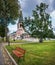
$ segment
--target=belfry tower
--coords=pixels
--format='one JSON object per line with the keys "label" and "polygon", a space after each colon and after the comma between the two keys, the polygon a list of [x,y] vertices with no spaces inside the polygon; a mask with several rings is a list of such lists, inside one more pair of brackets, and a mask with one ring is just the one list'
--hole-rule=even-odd
{"label": "belfry tower", "polygon": [[18,20],[17,27],[17,32],[16,33],[17,37],[19,37],[25,32],[23,28],[23,23],[22,25],[23,20],[22,11],[20,11],[19,22]]}

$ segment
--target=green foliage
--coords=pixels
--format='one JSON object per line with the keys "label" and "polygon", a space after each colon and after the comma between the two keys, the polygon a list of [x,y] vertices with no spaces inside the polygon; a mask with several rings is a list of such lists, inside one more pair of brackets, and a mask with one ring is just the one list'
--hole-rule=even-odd
{"label": "green foliage", "polygon": [[[0,0],[0,21],[4,22],[6,24],[4,24],[6,28],[5,27],[5,30],[10,23],[12,24],[15,24],[15,19],[16,21],[20,13],[19,10],[20,12],[20,5],[18,0]],[[6,33],[7,33],[7,32],[6,31]]]}
{"label": "green foliage", "polygon": [[[49,34],[49,38],[50,36],[51,31],[52,32],[53,32],[52,30],[51,19],[50,21],[50,16],[46,11],[46,10],[48,7],[49,6],[44,3],[40,3],[39,7],[38,4],[35,9],[34,11],[33,9],[33,17],[32,15],[33,19],[32,20],[29,16],[28,18],[26,17],[23,23],[24,24],[24,28],[32,37],[36,37],[43,38],[48,37]],[[48,30],[50,30],[51,30],[50,33],[47,33],[50,31]]]}
{"label": "green foliage", "polygon": [[0,22],[0,35],[1,37],[5,37],[5,27],[4,22]]}
{"label": "green foliage", "polygon": [[[20,5],[18,0],[0,0],[0,17],[3,18],[6,18],[9,19],[7,18],[12,19],[14,20],[17,19],[19,15]],[[4,17],[4,16],[5,16],[6,17]]]}
{"label": "green foliage", "polygon": [[10,24],[15,24],[15,20],[17,20],[20,13],[20,5],[18,0],[0,0],[0,19],[2,22],[2,18],[5,24],[5,30],[6,42],[8,40],[7,33],[8,33],[7,30],[9,24],[12,23]]}
{"label": "green foliage", "polygon": [[[17,19],[19,15],[20,5],[18,0],[0,0],[0,18],[2,18],[7,21],[8,21],[7,24],[11,23],[15,22],[14,21],[15,20]],[[12,21],[13,19],[13,22]]]}

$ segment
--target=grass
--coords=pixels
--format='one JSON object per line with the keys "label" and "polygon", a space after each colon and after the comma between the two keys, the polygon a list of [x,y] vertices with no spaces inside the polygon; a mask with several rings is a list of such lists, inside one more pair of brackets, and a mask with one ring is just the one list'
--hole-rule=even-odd
{"label": "grass", "polygon": [[[30,44],[32,43],[26,44],[19,44],[8,46],[6,46],[6,47],[10,53],[14,58],[19,65],[55,65],[55,41],[46,41],[42,43],[34,43]],[[12,50],[16,48],[16,47],[20,47],[26,50],[25,59],[26,60],[20,59],[21,61],[18,62],[18,58],[14,55],[12,54]]]}
{"label": "grass", "polygon": [[30,41],[21,40],[17,40],[13,41],[15,40],[10,40],[11,43],[28,43]]}

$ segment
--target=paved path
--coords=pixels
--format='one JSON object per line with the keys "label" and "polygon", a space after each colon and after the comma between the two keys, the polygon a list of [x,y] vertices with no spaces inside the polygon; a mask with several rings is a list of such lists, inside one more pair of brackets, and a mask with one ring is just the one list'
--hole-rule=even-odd
{"label": "paved path", "polygon": [[0,65],[4,65],[4,60],[2,52],[2,44],[0,42]]}

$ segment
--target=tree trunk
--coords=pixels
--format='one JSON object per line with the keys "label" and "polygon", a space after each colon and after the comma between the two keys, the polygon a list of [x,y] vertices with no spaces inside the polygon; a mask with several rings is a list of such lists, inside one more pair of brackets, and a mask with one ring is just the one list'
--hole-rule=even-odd
{"label": "tree trunk", "polygon": [[6,24],[5,29],[5,33],[6,41],[10,47],[10,43],[8,33],[8,29],[6,23],[5,26]]}
{"label": "tree trunk", "polygon": [[8,42],[8,46],[10,46],[10,44],[9,35],[7,40]]}
{"label": "tree trunk", "polygon": [[5,26],[5,32],[6,42],[8,42],[7,30],[7,26]]}
{"label": "tree trunk", "polygon": [[40,38],[39,41],[41,44],[43,42],[43,38]]}
{"label": "tree trunk", "polygon": [[2,41],[4,42],[4,37],[2,37]]}

